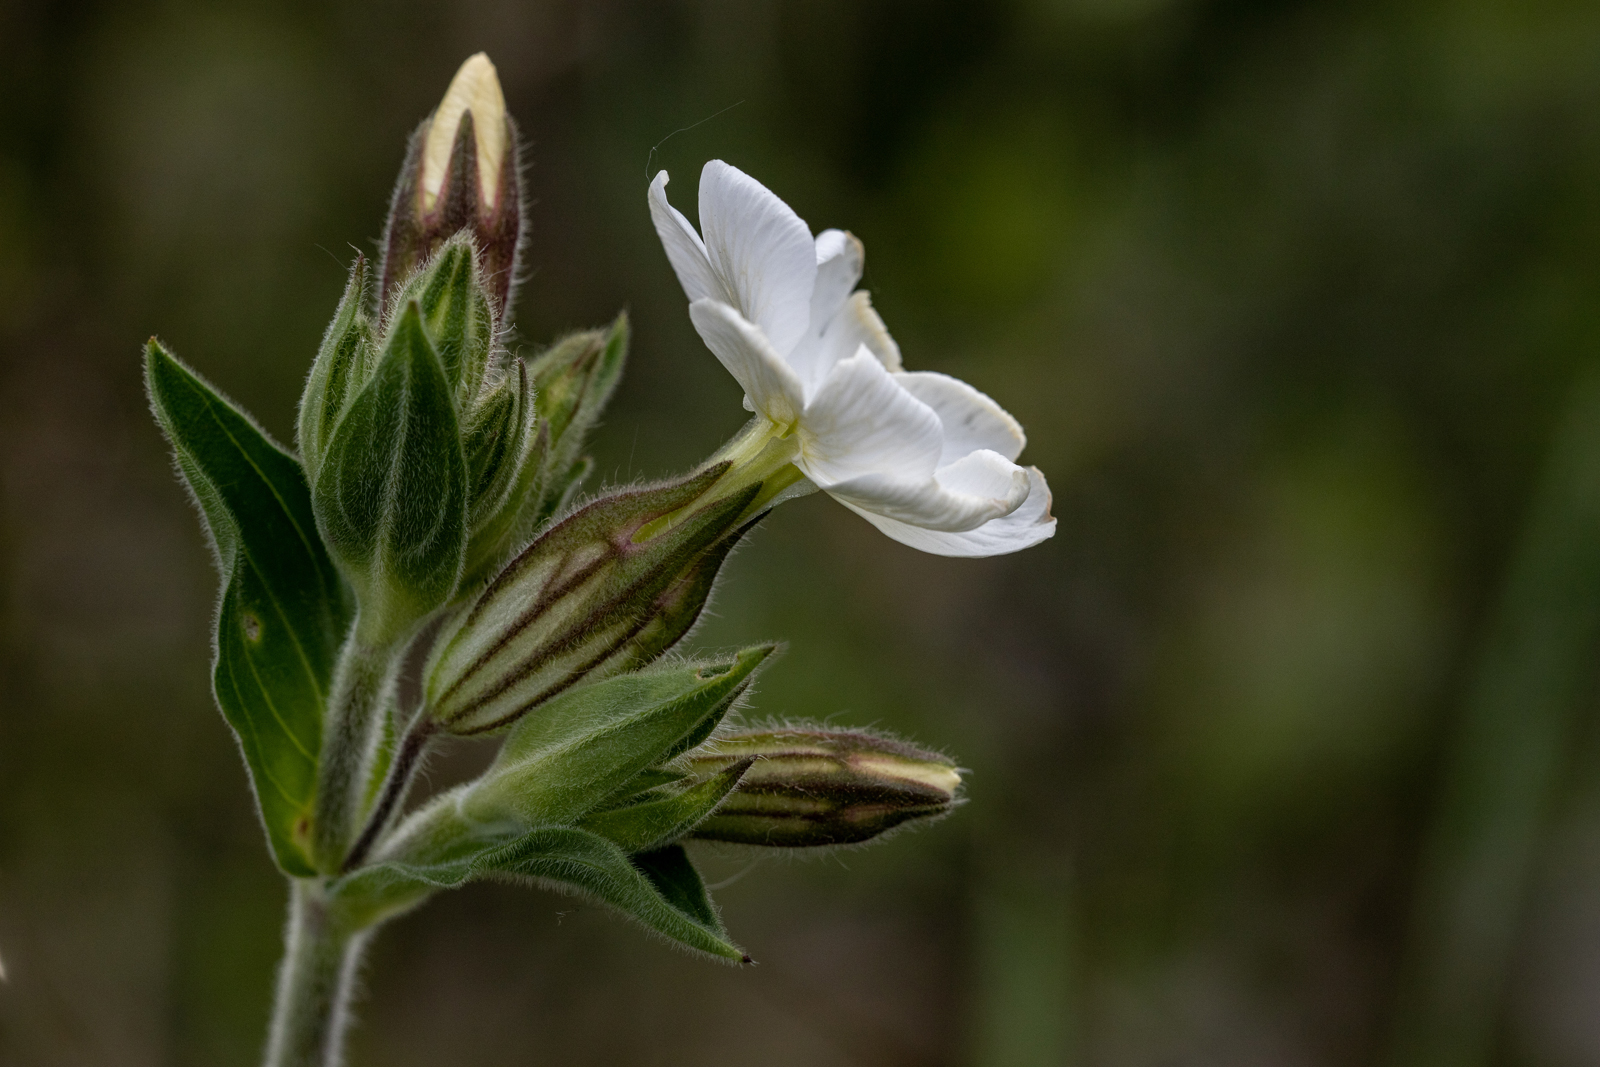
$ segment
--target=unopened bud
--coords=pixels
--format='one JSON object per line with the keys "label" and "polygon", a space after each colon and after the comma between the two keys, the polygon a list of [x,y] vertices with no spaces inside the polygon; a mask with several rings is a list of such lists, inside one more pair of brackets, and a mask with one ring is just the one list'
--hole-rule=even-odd
{"label": "unopened bud", "polygon": [[426,670],[425,698],[429,715],[444,729],[462,735],[496,730],[572,686],[634,669],[661,655],[688,631],[704,606],[718,567],[747,528],[735,522],[750,494],[707,505],[651,540],[635,540],[642,526],[699,498],[726,466],[653,488],[620,490],[594,501],[548,529],[510,562],[441,635]]}
{"label": "unopened bud", "polygon": [[525,523],[528,529],[541,526],[565,507],[590,467],[582,453],[589,433],[599,419],[619,381],[627,353],[630,330],[625,312],[607,329],[570,334],[533,359],[529,365],[538,416],[545,435],[541,449],[538,497],[531,504]]}
{"label": "unopened bud", "polygon": [[480,205],[487,210],[493,210],[500,192],[500,175],[506,152],[505,101],[495,68],[485,53],[480,52],[466,60],[455,75],[430,123],[424,146],[422,174],[422,204],[425,211],[433,210],[438,201],[464,119],[472,116]]}
{"label": "unopened bud", "polygon": [[396,188],[384,239],[381,300],[385,308],[405,278],[456,233],[466,229],[474,236],[481,272],[498,314],[504,316],[518,266],[521,221],[516,126],[507,114],[495,67],[481,52],[462,64],[435,113],[415,130]]}
{"label": "unopened bud", "polygon": [[719,740],[688,762],[697,778],[712,774],[738,761],[755,757],[734,791],[692,834],[696,838],[750,845],[791,848],[846,845],[863,842],[908,821],[944,815],[954,806],[961,780],[959,768],[944,757],[892,739],[850,732],[787,729],[739,734]]}

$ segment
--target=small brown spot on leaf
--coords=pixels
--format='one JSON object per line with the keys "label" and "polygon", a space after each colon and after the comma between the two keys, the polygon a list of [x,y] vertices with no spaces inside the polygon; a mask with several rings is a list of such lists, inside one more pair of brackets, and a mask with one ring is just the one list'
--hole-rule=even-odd
{"label": "small brown spot on leaf", "polygon": [[243,626],[246,637],[252,643],[258,642],[261,636],[262,628],[259,618],[252,613],[245,613],[243,619]]}

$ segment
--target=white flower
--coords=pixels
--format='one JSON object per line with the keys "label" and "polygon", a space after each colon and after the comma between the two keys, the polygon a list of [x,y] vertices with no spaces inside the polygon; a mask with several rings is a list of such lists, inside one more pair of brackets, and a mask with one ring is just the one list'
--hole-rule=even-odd
{"label": "white flower", "polygon": [[854,288],[862,273],[863,245],[852,235],[834,228],[813,237],[807,224],[767,188],[729,164],[712,160],[702,171],[698,205],[704,239],[666,199],[667,172],[658,172],[648,191],[652,219],[690,303],[691,318],[706,344],[746,391],[745,406],[767,420],[770,437],[793,441],[795,467],[820,488],[898,541],[928,552],[950,556],[986,556],[1018,551],[1054,535],[1049,489],[1039,469],[1015,465],[1026,441],[1020,424],[990,398],[957,379],[936,372],[904,372],[899,351],[864,292]]}

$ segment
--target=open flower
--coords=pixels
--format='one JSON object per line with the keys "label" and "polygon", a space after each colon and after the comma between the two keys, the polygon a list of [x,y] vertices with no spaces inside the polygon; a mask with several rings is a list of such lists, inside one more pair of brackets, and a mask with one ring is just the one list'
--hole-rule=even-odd
{"label": "open flower", "polygon": [[993,400],[965,383],[940,373],[903,371],[899,350],[858,283],[863,268],[864,247],[853,235],[833,228],[816,236],[786,203],[749,176],[722,161],[711,161],[702,172],[698,199],[703,238],[666,199],[667,172],[658,172],[648,191],[653,222],[690,303],[690,315],[702,339],[746,391],[745,405],[765,421],[756,448],[786,441],[793,465],[816,485],[896,540],[933,554],[983,557],[1021,550],[1054,535],[1049,489],[1041,472],[1014,463],[1026,443],[1021,426]]}

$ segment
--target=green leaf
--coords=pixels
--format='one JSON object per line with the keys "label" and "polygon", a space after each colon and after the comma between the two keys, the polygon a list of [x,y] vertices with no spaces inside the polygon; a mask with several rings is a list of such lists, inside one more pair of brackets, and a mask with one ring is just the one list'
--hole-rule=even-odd
{"label": "green leaf", "polygon": [[[707,566],[713,576],[727,550],[712,547],[735,531],[730,527],[759,487],[754,486],[684,516],[656,536],[639,543],[633,537],[644,525],[689,506],[716,482],[728,465],[720,464],[685,480],[647,489],[622,491],[596,501],[558,523],[519,554],[440,637],[426,672],[429,713],[454,733],[469,734],[497,729],[582,679],[594,680],[642,665],[682,635],[699,611],[710,588]],[[671,625],[656,625],[663,614],[671,617]]]}
{"label": "green leaf", "polygon": [[647,795],[661,795],[660,787],[674,785],[687,782],[691,776],[683,772],[654,767],[646,769],[627,781],[623,786],[595,807],[593,811],[610,810],[651,798]]}
{"label": "green leaf", "polygon": [[690,860],[683,845],[674,844],[634,856],[633,861],[660,895],[678,911],[692,918],[706,928],[721,931],[723,928],[702,878]]}
{"label": "green leaf", "polygon": [[511,733],[491,768],[464,795],[460,804],[465,815],[483,822],[511,819],[529,825],[572,822],[591,811],[635,775],[661,761],[684,738],[708,733],[751,683],[753,673],[776,647],[765,645],[743,650],[730,662],[684,665],[624,675],[569,691],[545,705],[540,714],[522,719]]}
{"label": "green leaf", "polygon": [[611,840],[629,853],[645,852],[671,843],[686,835],[711,814],[736,785],[754,760],[747,759],[731,765],[717,774],[675,794],[653,795],[648,792],[639,795],[633,803],[587,816],[578,823],[583,828]]}
{"label": "green leaf", "polygon": [[358,256],[352,267],[349,281],[334,317],[325,334],[302,395],[297,426],[297,439],[308,478],[314,482],[325,444],[347,404],[365,382],[376,356],[369,322],[364,311],[369,297],[370,271],[366,257]]}
{"label": "green leaf", "polygon": [[298,461],[270,440],[251,420],[153,340],[145,347],[146,382],[155,416],[172,444],[178,466],[203,513],[222,579],[213,675],[215,697],[242,749],[268,839],[279,867],[294,877],[314,874],[308,846],[325,700],[338,650],[349,624],[349,608],[339,576],[317,536],[306,482]]}
{"label": "green leaf", "polygon": [[649,873],[634,865],[618,846],[594,834],[569,826],[535,827],[509,841],[502,839],[453,845],[453,854],[444,859],[412,861],[396,859],[363,869],[341,880],[334,888],[335,901],[360,925],[366,925],[412,907],[437,889],[458,887],[472,880],[490,876],[529,879],[550,888],[582,894],[630,916],[649,929],[690,948],[718,958],[739,961],[746,957],[730,940],[709,906],[695,908],[693,898],[679,892],[672,899],[665,896]]}
{"label": "green leaf", "polygon": [[451,598],[462,568],[466,539],[466,466],[449,382],[424,329],[415,300],[399,315],[373,378],[351,404],[330,438],[312,495],[320,532],[358,597],[363,640],[376,647],[390,643]]}

